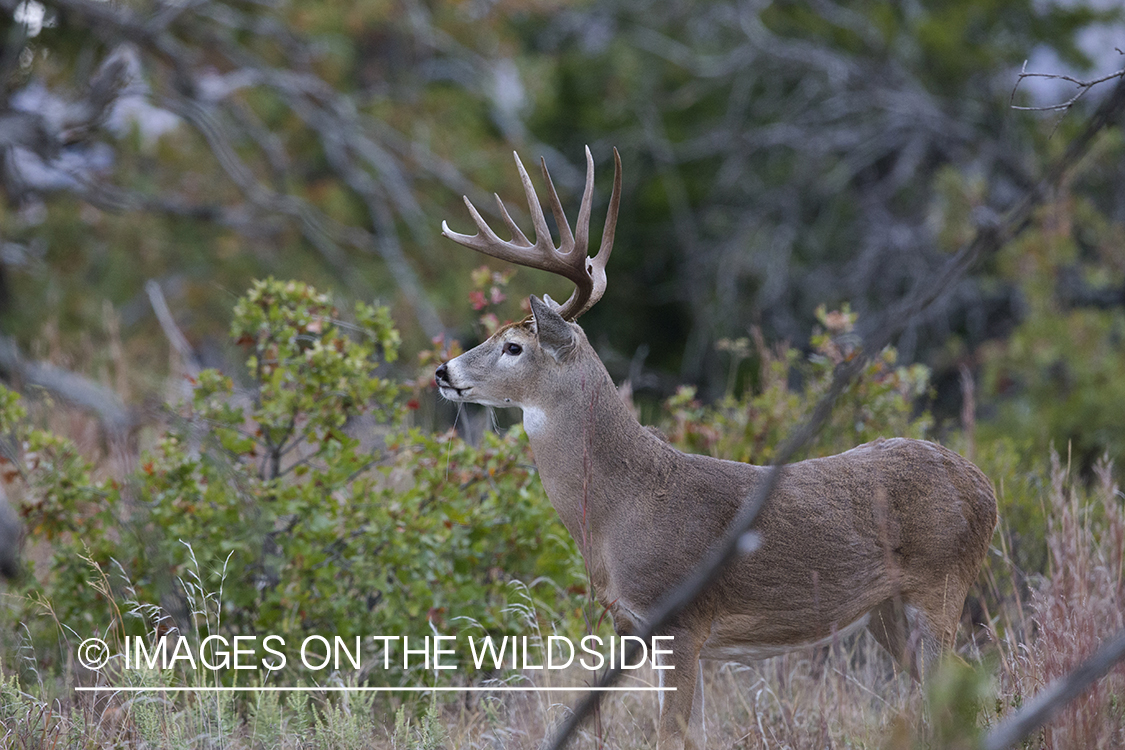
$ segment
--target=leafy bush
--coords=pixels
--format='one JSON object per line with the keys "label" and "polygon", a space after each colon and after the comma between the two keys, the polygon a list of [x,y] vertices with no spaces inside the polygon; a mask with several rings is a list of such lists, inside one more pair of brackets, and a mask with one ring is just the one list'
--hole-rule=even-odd
{"label": "leafy bush", "polygon": [[[1111,222],[1091,201],[1071,196],[1042,209],[1040,225],[1001,250],[995,263],[1002,279],[1019,287],[1020,320],[1008,336],[989,342],[978,351],[983,366],[982,395],[995,409],[983,426],[988,435],[1022,436],[1032,442],[1036,456],[1047,455],[1052,448],[1071,457],[1082,473],[1090,477],[1094,466],[1106,453],[1119,469],[1125,465],[1125,381],[1119,376],[1125,368],[1125,310],[1120,303],[1125,274],[1121,227]],[[1112,145],[1111,153],[1121,153],[1120,145]]]}
{"label": "leafy bush", "polygon": [[[210,632],[332,635],[429,634],[430,626],[448,628],[453,617],[468,616],[489,631],[506,628],[507,582],[547,576],[558,583],[563,608],[580,567],[573,547],[536,480],[523,429],[486,437],[478,448],[449,435],[431,435],[408,429],[399,386],[379,374],[397,356],[398,336],[385,309],[357,303],[351,322],[344,322],[328,297],[298,282],[258,282],[235,307],[232,337],[247,348],[248,391],[237,389],[232,378],[211,369],[198,375],[191,398],[127,481],[101,480],[69,441],[29,426],[15,394],[3,390],[1,426],[19,435],[26,486],[22,510],[33,535],[52,540],[53,558],[39,591],[61,623],[81,634],[104,632],[115,619],[113,600],[158,603],[183,633],[194,630],[181,582],[197,575],[201,588],[222,592],[221,616],[207,626]],[[91,566],[121,573],[110,578],[111,591],[90,587]],[[148,632],[152,622],[125,623],[136,633]]]}
{"label": "leafy bush", "polygon": [[[821,396],[829,389],[836,365],[856,355],[858,342],[853,332],[857,316],[848,309],[829,313],[822,307],[816,312],[821,325],[811,339],[812,354],[803,361],[799,350],[785,346],[769,348],[755,331],[755,344],[761,367],[757,388],[748,387],[738,396],[732,395],[739,362],[750,355],[750,340],[720,341],[720,349],[729,352],[732,362],[728,396],[710,407],[699,404],[691,387],[684,387],[664,405],[670,418],[668,429],[670,440],[684,449],[728,459],[767,464],[790,431],[808,419]],[[807,450],[808,455],[824,455],[840,452],[882,436],[924,437],[931,423],[928,413],[916,414],[916,403],[929,389],[929,370],[922,365],[896,366],[897,353],[890,346],[874,359],[838,400],[831,419]]]}

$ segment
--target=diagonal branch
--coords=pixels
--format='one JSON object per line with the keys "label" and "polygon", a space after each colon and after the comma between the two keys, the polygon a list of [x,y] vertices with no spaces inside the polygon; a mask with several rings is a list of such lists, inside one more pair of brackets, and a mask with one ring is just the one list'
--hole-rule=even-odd
{"label": "diagonal branch", "polygon": [[[704,562],[687,576],[657,605],[653,616],[639,636],[642,642],[662,632],[682,609],[691,603],[735,556],[753,549],[756,539],[750,528],[759,510],[779,483],[785,465],[814,437],[829,417],[836,401],[863,367],[935,301],[941,298],[976,263],[986,256],[992,255],[1029,225],[1034,211],[1085,155],[1094,139],[1101,131],[1116,123],[1125,107],[1125,78],[1122,78],[1110,96],[1104,101],[1066,152],[1047,172],[1045,177],[1026,194],[1023,200],[998,223],[980,228],[972,240],[961,249],[929,283],[919,286],[901,302],[885,311],[862,338],[862,346],[855,357],[838,365],[829,389],[819,402],[809,420],[792,432],[782,444],[766,477],[720,543],[713,548]],[[598,707],[603,693],[594,691],[578,703],[549,745],[552,750],[561,750],[581,725]],[[595,687],[606,687],[615,683],[622,674],[620,666],[614,666],[603,675]],[[636,643],[630,653],[619,662],[635,661]]]}
{"label": "diagonal branch", "polygon": [[984,739],[983,750],[1005,750],[1015,744],[1046,723],[1065,705],[1080,695],[1094,682],[1125,659],[1125,631],[1121,631],[1113,638],[1101,646],[1096,653],[1068,674],[1050,685],[1021,707],[1016,713],[993,729]]}
{"label": "diagonal branch", "polygon": [[137,420],[114,391],[87,378],[51,364],[25,359],[14,340],[6,336],[0,338],[0,369],[10,378],[18,379],[27,385],[41,388],[56,397],[97,415],[110,437],[123,437]]}

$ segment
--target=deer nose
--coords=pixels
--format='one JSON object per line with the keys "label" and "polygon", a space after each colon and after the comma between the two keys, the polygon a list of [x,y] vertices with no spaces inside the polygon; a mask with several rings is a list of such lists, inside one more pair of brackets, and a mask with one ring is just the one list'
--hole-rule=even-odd
{"label": "deer nose", "polygon": [[435,372],[435,379],[438,384],[449,384],[447,365],[443,363],[438,366]]}

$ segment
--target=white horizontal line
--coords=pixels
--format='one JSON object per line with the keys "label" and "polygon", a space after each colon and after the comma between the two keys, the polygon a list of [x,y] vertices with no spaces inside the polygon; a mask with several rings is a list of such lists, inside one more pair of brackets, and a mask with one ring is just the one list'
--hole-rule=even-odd
{"label": "white horizontal line", "polygon": [[561,687],[499,686],[494,687],[482,686],[452,687],[352,687],[330,686],[323,687],[285,686],[264,686],[260,687],[242,686],[162,687],[138,686],[79,686],[74,689],[81,692],[669,692],[676,691],[676,687],[587,687],[583,686]]}

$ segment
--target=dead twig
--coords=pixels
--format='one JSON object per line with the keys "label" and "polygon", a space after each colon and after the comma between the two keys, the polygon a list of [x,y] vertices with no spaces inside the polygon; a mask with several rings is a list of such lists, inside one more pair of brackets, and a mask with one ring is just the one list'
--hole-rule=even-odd
{"label": "dead twig", "polygon": [[[1012,92],[1010,100],[1012,109],[1024,111],[1061,111],[1065,113],[1094,87],[1105,82],[1125,77],[1125,68],[1100,78],[1089,80],[1081,80],[1068,75],[1047,73],[1027,72],[1027,61],[1025,60]],[[1027,78],[1034,78],[1050,80],[1062,80],[1073,84],[1079,89],[1071,98],[1064,102],[1049,105],[1033,106],[1023,106],[1013,103],[1020,84]],[[1117,49],[1118,52],[1124,54],[1121,49]]]}
{"label": "dead twig", "polygon": [[151,279],[145,283],[145,290],[158,321],[169,343],[180,359],[187,375],[193,378],[198,377],[201,367],[195,351],[176,323],[158,282]]}

